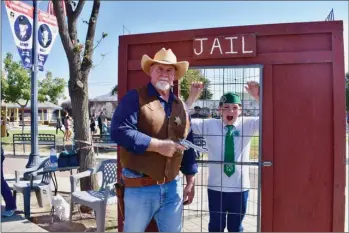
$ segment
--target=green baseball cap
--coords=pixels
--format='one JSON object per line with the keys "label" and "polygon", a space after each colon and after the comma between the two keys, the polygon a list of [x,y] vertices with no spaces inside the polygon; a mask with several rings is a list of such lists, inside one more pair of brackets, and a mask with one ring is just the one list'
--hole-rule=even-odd
{"label": "green baseball cap", "polygon": [[219,104],[221,107],[223,104],[224,103],[235,104],[239,104],[241,105],[242,103],[240,97],[236,93],[228,92],[229,93],[225,93],[221,98]]}

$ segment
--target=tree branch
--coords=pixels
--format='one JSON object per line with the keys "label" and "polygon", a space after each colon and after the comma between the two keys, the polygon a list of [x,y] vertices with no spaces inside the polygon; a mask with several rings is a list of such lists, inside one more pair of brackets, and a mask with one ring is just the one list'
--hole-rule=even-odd
{"label": "tree branch", "polygon": [[82,65],[81,70],[84,72],[88,71],[91,68],[92,64],[93,47],[93,43],[95,35],[96,26],[100,7],[100,0],[94,0],[93,8],[90,16],[88,29],[85,42],[85,48]]}
{"label": "tree branch", "polygon": [[73,13],[73,9],[71,3],[70,5],[70,1],[65,1],[66,12],[69,19],[69,15],[70,16],[70,18]]}
{"label": "tree branch", "polygon": [[57,21],[59,28],[59,32],[62,43],[64,48],[67,55],[68,60],[71,59],[73,59],[74,55],[72,51],[73,51],[73,45],[69,35],[68,30],[67,23],[65,19],[63,9],[60,1],[52,1],[54,9],[56,15]]}
{"label": "tree branch", "polygon": [[95,50],[101,42],[103,39],[102,37],[99,41],[98,39],[96,46],[91,50]]}
{"label": "tree branch", "polygon": [[76,19],[74,19],[74,14],[73,10],[72,3],[71,1],[65,1],[66,8],[68,21],[68,30],[70,38],[72,42],[73,46],[75,46],[77,36],[76,23]]}
{"label": "tree branch", "polygon": [[93,69],[94,68],[100,64],[103,60],[104,58],[108,53],[106,54],[101,54],[101,58],[102,57],[100,61],[98,61],[100,62],[95,65],[93,65]]}
{"label": "tree branch", "polygon": [[28,99],[24,105],[20,104],[17,100],[16,102],[19,106],[23,108],[26,107],[29,101]]}
{"label": "tree branch", "polygon": [[83,7],[85,3],[85,0],[79,0],[78,4],[74,11],[73,16],[73,20],[75,21],[80,15],[82,11]]}

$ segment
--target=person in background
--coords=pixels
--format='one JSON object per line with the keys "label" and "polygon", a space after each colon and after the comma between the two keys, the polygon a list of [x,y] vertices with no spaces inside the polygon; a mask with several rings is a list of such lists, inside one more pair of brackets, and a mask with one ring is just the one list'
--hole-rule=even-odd
{"label": "person in background", "polygon": [[108,121],[106,117],[105,119],[102,123],[102,134],[106,134],[104,135],[108,134]]}
{"label": "person in background", "polygon": [[207,117],[206,116],[200,113],[201,109],[201,107],[197,106],[195,106],[194,109],[195,113],[191,114],[191,118],[199,118],[203,119]]}
{"label": "person in background", "polygon": [[3,147],[1,144],[1,194],[4,200],[6,205],[5,207],[5,211],[1,213],[2,217],[9,217],[14,215],[16,211],[17,207],[16,206],[16,201],[13,196],[12,192],[7,182],[4,177],[3,168],[3,164],[5,159]]}
{"label": "person in background", "polygon": [[104,110],[106,109],[102,109],[102,110],[99,115],[98,118],[98,126],[100,131],[100,135],[104,134],[103,133],[103,124],[106,119],[105,113]]}
{"label": "person in background", "polygon": [[58,128],[64,135],[64,131],[62,129],[62,123],[60,118],[58,117],[57,116],[56,123],[56,134],[58,134]]}
{"label": "person in background", "polygon": [[[193,140],[194,144],[201,147],[206,144],[205,140],[202,136],[196,135],[198,134],[193,133]],[[191,118],[194,119],[198,118],[203,119],[207,118],[206,116],[200,113],[201,109],[201,107],[199,106],[195,106],[194,109],[195,113],[191,114]],[[196,156],[198,159],[201,155],[199,151],[196,151]]]}
{"label": "person in background", "polygon": [[68,115],[67,115],[64,122],[65,130],[65,132],[64,137],[66,141],[70,140],[71,138],[72,133],[71,130],[71,117]]}
{"label": "person in background", "polygon": [[90,126],[91,134],[94,135],[96,130],[95,117],[94,115],[93,115],[90,120]]}

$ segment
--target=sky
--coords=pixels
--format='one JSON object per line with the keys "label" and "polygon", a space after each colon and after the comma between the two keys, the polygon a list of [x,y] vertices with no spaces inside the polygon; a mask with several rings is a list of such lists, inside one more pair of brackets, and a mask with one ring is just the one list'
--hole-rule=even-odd
{"label": "sky", "polygon": [[[94,52],[94,62],[100,64],[91,71],[89,79],[89,97],[91,98],[108,93],[117,82],[118,76],[118,37],[123,34],[123,25],[130,31],[125,30],[125,34],[134,34],[178,30],[233,26],[266,24],[300,22],[319,21],[324,21],[333,7],[335,20],[343,20],[344,26],[345,60],[345,70],[348,71],[348,1],[295,1],[291,2],[277,1],[263,2],[248,1],[244,2],[234,1],[156,1],[149,2],[143,1],[102,1],[96,31],[96,39],[100,38],[103,32],[109,33],[107,37]],[[52,72],[55,77],[62,77],[68,80],[69,76],[68,62],[60,39],[58,35],[45,65],[45,70]],[[4,4],[2,1],[2,58],[7,52],[11,52],[16,60],[20,59],[9,24]],[[88,20],[92,7],[93,1],[87,1],[79,20],[78,27],[78,34],[81,41],[85,41],[87,26],[81,20]],[[39,8],[46,11],[48,2],[40,1]],[[39,72],[39,79],[44,76],[45,72]],[[102,61],[101,54],[107,54]],[[31,0],[26,2],[31,5]]]}

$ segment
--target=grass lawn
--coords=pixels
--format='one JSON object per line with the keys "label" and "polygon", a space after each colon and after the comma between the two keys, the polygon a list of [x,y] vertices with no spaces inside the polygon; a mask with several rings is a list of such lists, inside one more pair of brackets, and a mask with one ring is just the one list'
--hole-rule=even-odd
{"label": "grass lawn", "polygon": [[[14,130],[9,130],[10,135],[7,137],[2,137],[1,139],[2,143],[12,143],[13,141],[13,134],[21,134],[22,132],[22,130],[21,129],[18,129]],[[58,139],[58,141],[62,141],[63,139],[63,133],[59,130],[58,129],[58,134],[56,134],[56,130],[39,130],[39,134],[54,134],[56,135],[56,139]],[[24,130],[24,133],[30,133],[30,130]]]}
{"label": "grass lawn", "polygon": [[250,155],[250,159],[258,159],[259,147],[259,138],[260,137],[256,136],[252,138],[251,145]]}
{"label": "grass lawn", "polygon": [[[10,137],[2,137],[0,142],[4,143],[3,147],[5,151],[13,151],[13,134],[22,133],[22,129],[16,129],[14,130],[9,130],[10,135],[8,136]],[[63,143],[63,137],[64,135],[59,129],[57,135],[55,129],[49,130],[51,129],[41,129],[43,130],[39,130],[39,134],[54,134],[56,137],[56,145],[62,145]],[[20,155],[22,154],[29,155],[29,154],[31,150],[31,146],[30,144],[22,145],[19,144],[15,146],[16,151],[16,155]],[[114,149],[100,148],[99,149],[99,153],[106,155],[116,156],[116,152]],[[39,152],[42,153],[48,153],[50,150],[51,146],[39,145]],[[69,150],[71,149],[71,142],[66,142],[66,149]],[[56,147],[58,153],[63,149],[62,146],[58,146],[60,147]],[[24,130],[24,133],[30,133],[30,130]],[[95,153],[96,151],[97,152],[97,148],[95,148]],[[97,153],[96,154],[98,157]]]}
{"label": "grass lawn", "polygon": [[[13,134],[21,134],[22,130],[20,129],[16,129],[14,130],[10,130],[8,131],[10,135],[7,137],[2,137],[1,140],[2,144],[3,142],[3,147],[5,151],[13,151],[13,144],[12,146],[13,138]],[[52,134],[56,135],[56,143],[58,144],[62,144],[63,142],[63,133],[59,130],[57,135],[55,130],[39,130],[39,134]],[[16,154],[21,154],[25,153],[26,154],[30,153],[31,149],[31,145],[29,144],[23,145],[19,145],[19,144],[15,146],[16,150]],[[39,145],[39,152],[47,152],[50,150],[50,146],[47,146]],[[26,130],[22,131],[25,133],[30,133],[30,130]]]}
{"label": "grass lawn", "polygon": [[[1,138],[2,143],[4,143],[3,148],[4,146],[4,150],[8,151],[12,151],[13,149],[12,142],[13,140],[12,135],[16,133],[21,133],[22,131],[21,129],[18,129],[14,130],[9,130],[9,134],[10,133],[9,137],[5,137]],[[253,137],[251,142],[250,159],[258,159],[259,147],[259,138],[260,137],[257,136]],[[55,134],[56,136],[56,143],[58,144],[62,144],[63,142],[63,134],[59,129],[57,135],[55,129],[51,130],[39,130],[40,135],[41,134]],[[44,146],[39,146],[39,151],[48,151],[50,147]],[[16,145],[16,150],[23,151],[23,146],[21,145]],[[30,145],[25,145],[25,150],[26,152],[30,152]],[[24,130],[24,133],[30,133],[30,130]],[[108,152],[111,153],[116,153],[114,152]]]}

